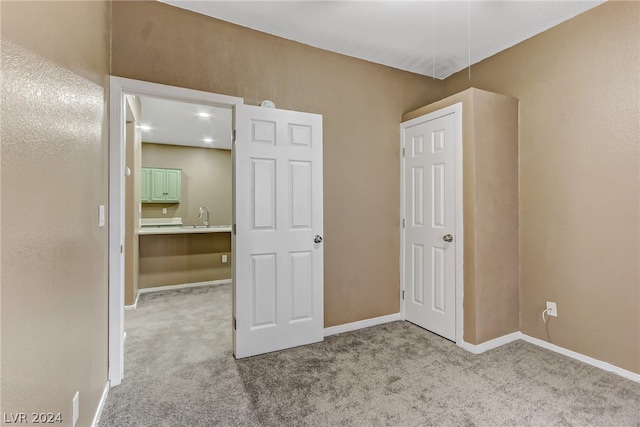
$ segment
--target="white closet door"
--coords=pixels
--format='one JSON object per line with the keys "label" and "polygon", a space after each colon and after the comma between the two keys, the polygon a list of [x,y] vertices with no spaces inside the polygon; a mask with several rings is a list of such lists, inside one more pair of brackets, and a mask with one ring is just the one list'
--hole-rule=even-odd
{"label": "white closet door", "polygon": [[405,202],[404,259],[405,319],[452,341],[456,340],[456,272],[455,255],[456,247],[455,182],[454,159],[455,127],[454,112],[422,121],[417,119],[409,126],[404,128],[403,139],[405,152],[404,161],[404,198]]}

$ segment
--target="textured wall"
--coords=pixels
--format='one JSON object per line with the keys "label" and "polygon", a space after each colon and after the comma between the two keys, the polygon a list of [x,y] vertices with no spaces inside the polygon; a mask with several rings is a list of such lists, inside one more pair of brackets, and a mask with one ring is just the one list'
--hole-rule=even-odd
{"label": "textured wall", "polygon": [[80,392],[80,425],[90,425],[107,380],[107,227],[98,228],[98,205],[107,205],[107,148],[105,95],[109,70],[109,3],[103,2],[3,2],[1,6],[1,55],[2,63],[1,148],[2,234],[1,251],[2,285],[1,318],[2,330],[2,412],[43,412],[62,413],[63,425],[70,426],[72,399],[76,391]]}
{"label": "textured wall", "polygon": [[[639,115],[640,107],[640,3],[610,1],[472,67],[470,81],[466,70],[445,80],[446,91],[451,94],[472,86],[513,96],[520,100],[519,158],[520,166],[520,327],[524,333],[635,372],[640,372],[640,230]],[[547,300],[557,302],[559,317],[551,319],[546,330],[539,316]]]}
{"label": "textured wall", "polygon": [[328,52],[237,26],[156,2],[113,2],[113,75],[243,97],[246,103],[256,104],[265,99],[272,99],[279,108],[318,113],[324,117],[325,319],[326,327],[399,312],[399,122],[402,114],[441,97],[442,83],[428,78]]}

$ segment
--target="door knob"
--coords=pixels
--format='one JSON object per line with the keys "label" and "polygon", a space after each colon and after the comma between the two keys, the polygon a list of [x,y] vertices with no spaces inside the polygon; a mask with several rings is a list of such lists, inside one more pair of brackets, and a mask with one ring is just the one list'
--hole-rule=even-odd
{"label": "door knob", "polygon": [[446,242],[452,242],[453,240],[453,236],[450,234],[446,234],[448,235],[443,236],[443,240]]}
{"label": "door knob", "polygon": [[321,236],[317,235],[313,238],[314,243],[318,244],[322,242],[323,240],[323,238]]}

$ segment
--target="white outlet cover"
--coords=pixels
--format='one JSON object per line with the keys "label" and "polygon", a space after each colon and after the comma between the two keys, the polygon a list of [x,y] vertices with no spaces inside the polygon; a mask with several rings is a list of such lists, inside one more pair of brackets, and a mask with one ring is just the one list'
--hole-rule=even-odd
{"label": "white outlet cover", "polygon": [[547,301],[546,303],[547,313],[550,316],[554,317],[558,317],[557,310],[557,306],[555,302],[551,302]]}

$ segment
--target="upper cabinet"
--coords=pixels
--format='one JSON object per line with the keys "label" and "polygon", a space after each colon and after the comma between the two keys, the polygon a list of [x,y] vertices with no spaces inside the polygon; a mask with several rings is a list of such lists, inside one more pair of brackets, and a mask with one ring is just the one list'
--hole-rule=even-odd
{"label": "upper cabinet", "polygon": [[151,203],[151,168],[142,168],[142,176],[141,183],[142,187],[141,192],[141,203]]}
{"label": "upper cabinet", "polygon": [[141,203],[179,203],[181,195],[181,169],[156,168],[142,168],[142,182]]}

